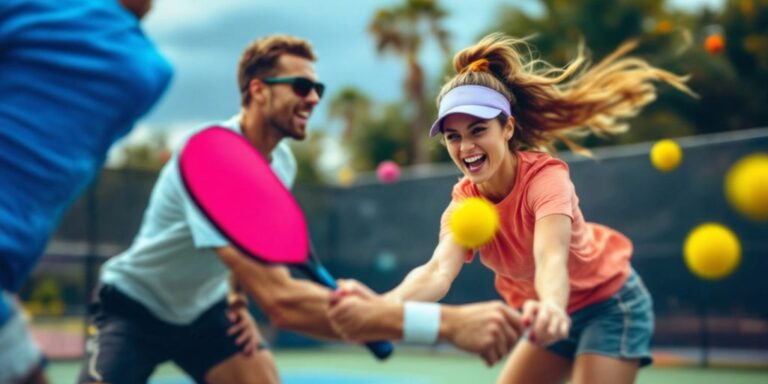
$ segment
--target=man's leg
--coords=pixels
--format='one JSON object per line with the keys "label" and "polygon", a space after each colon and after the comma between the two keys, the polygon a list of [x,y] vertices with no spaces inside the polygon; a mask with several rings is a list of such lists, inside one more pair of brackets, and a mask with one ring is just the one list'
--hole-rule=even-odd
{"label": "man's leg", "polygon": [[237,383],[271,384],[276,383],[280,383],[278,372],[273,356],[270,350],[265,348],[254,352],[247,356],[239,353],[234,355],[210,369],[205,376],[205,381],[212,384]]}
{"label": "man's leg", "polygon": [[0,303],[6,310],[5,320],[0,325],[0,383],[46,383],[43,373],[44,358],[40,350],[31,339],[27,325],[24,320],[18,305],[11,295],[0,291]]}
{"label": "man's leg", "polygon": [[164,333],[162,330],[150,329],[152,325],[143,319],[135,319],[128,314],[116,313],[104,309],[102,302],[98,301],[91,304],[89,316],[89,333],[86,345],[86,351],[77,383],[108,383],[112,384],[127,383],[145,383],[157,365],[168,359],[164,345],[165,341],[160,339]]}
{"label": "man's leg", "polygon": [[228,335],[227,332],[232,324],[226,315],[227,311],[226,303],[223,301],[215,305],[189,326],[186,333],[188,337],[174,352],[173,361],[183,369],[199,383],[260,383],[271,384],[280,382],[273,356],[260,334],[256,336],[261,340],[259,347],[247,356],[236,343],[237,335]]}

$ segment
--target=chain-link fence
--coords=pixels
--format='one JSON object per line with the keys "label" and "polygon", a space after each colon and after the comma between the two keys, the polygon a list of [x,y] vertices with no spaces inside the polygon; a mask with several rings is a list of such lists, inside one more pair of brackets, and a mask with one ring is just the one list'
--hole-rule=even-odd
{"label": "chain-link fence", "polygon": [[[710,345],[724,347],[767,349],[768,343],[768,301],[763,299],[768,291],[768,224],[749,221],[734,211],[725,200],[723,187],[725,172],[742,156],[756,152],[768,152],[768,129],[754,130],[679,139],[685,154],[680,168],[664,174],[653,168],[647,158],[651,143],[595,150],[594,160],[563,154],[570,167],[585,219],[616,228],[632,239],[635,247],[633,263],[654,297],[657,322],[656,345],[693,346]],[[297,187],[295,193],[305,210],[319,256],[335,276],[359,279],[379,291],[391,289],[414,267],[428,260],[436,244],[441,213],[448,203],[452,185],[459,179],[458,171],[451,165],[432,165],[404,170],[402,179],[396,184],[379,184],[373,175],[360,175],[356,184],[349,187]],[[93,188],[76,203],[64,218],[41,263],[21,293],[29,308],[40,317],[64,315],[82,316],[99,264],[127,247],[138,229],[156,174],[106,169]],[[741,266],[730,276],[721,281],[705,282],[693,276],[683,263],[682,250],[685,237],[698,224],[711,221],[719,222],[731,228],[740,238],[743,252]],[[465,267],[444,302],[461,303],[499,298],[493,287],[494,275],[477,260]]]}

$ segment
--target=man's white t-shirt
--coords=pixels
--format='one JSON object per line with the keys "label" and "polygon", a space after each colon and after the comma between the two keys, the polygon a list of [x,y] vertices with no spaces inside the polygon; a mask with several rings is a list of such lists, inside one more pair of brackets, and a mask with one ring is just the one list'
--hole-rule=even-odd
{"label": "man's white t-shirt", "polygon": [[[160,319],[175,324],[189,324],[214,304],[224,299],[228,290],[228,270],[213,249],[230,244],[201,213],[183,187],[178,165],[178,154],[182,144],[163,168],[154,187],[138,233],[129,249],[107,261],[102,267],[100,282],[115,286],[123,293],[142,304]],[[296,175],[296,162],[286,142],[282,140],[272,152],[271,168],[287,188],[291,188]],[[218,125],[225,127],[242,134],[238,115]],[[210,123],[191,132],[187,138],[196,132],[210,126]]]}

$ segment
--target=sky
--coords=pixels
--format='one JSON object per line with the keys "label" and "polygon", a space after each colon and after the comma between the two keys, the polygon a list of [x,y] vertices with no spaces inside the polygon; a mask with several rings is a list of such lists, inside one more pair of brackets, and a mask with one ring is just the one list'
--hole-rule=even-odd
{"label": "sky", "polygon": [[[143,22],[145,31],[174,66],[175,74],[173,82],[161,101],[140,123],[126,142],[139,141],[148,137],[147,131],[162,130],[178,133],[207,122],[225,119],[239,111],[239,97],[236,84],[237,64],[243,49],[254,39],[273,33],[287,33],[308,39],[312,43],[319,58],[316,68],[319,77],[327,86],[326,99],[319,104],[309,123],[310,132],[322,128],[333,135],[340,123],[327,120],[327,99],[343,86],[352,85],[362,90],[376,101],[391,101],[401,99],[404,64],[398,57],[376,54],[373,38],[366,30],[375,10],[399,4],[400,0],[154,0],[154,6]],[[441,0],[441,5],[449,11],[445,26],[453,33],[451,43],[454,51],[474,43],[487,28],[500,4],[514,5],[533,15],[541,9],[535,1]],[[429,44],[421,58],[428,75],[436,76],[443,59],[435,44]],[[669,0],[669,6],[675,8],[720,7],[725,0]]]}
{"label": "sky", "polygon": [[[395,100],[401,97],[404,66],[401,60],[391,55],[377,55],[373,39],[366,29],[376,9],[398,3],[397,1],[375,0],[354,1],[350,0],[286,0],[282,1],[222,0],[212,2],[197,0],[155,0],[156,6],[145,20],[145,30],[174,65],[176,71],[174,83],[159,105],[146,119],[146,124],[172,127],[200,120],[219,119],[235,113],[240,103],[235,81],[238,60],[243,49],[255,38],[274,33],[287,33],[308,39],[312,43],[319,58],[316,67],[319,78],[327,84],[329,96],[345,85],[355,85],[377,100]],[[470,6],[468,1],[442,1],[451,14],[446,24],[448,29],[456,33],[452,42],[455,47],[470,45],[490,19],[497,4],[491,1],[487,7]],[[433,43],[422,57],[427,70],[433,71],[439,68],[442,59]],[[322,102],[309,125],[325,125],[325,109]]]}

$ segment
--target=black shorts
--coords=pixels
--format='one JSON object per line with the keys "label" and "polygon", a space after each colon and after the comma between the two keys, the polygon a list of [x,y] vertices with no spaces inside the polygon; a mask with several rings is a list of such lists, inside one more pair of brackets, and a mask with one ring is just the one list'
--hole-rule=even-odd
{"label": "black shorts", "polygon": [[78,383],[102,382],[115,383],[146,383],[156,366],[167,361],[172,361],[199,383],[204,383],[205,374],[212,368],[240,351],[235,342],[237,335],[228,336],[227,331],[231,324],[226,315],[226,303],[224,299],[210,308],[189,325],[176,325],[160,320],[148,311],[143,305],[128,297],[113,286],[103,285],[97,291],[96,298],[89,307],[89,335],[86,346],[86,352]]}

